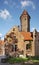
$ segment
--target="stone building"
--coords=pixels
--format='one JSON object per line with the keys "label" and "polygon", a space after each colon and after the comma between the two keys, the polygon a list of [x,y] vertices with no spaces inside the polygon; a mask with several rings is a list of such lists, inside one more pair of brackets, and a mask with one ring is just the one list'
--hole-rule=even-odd
{"label": "stone building", "polygon": [[4,55],[5,54],[4,47],[4,41],[2,40],[0,40],[0,56]]}
{"label": "stone building", "polygon": [[[13,56],[16,55],[14,56],[20,55],[18,56],[22,55],[23,57],[30,56],[28,55],[33,56],[39,56],[39,31],[38,33],[36,29],[35,28],[33,32],[30,32],[30,16],[27,11],[24,10],[20,17],[20,26],[15,26],[12,28],[10,30],[5,36],[4,40],[5,44],[5,54],[7,55],[8,54],[12,56]],[[20,28],[21,25],[21,30]]]}

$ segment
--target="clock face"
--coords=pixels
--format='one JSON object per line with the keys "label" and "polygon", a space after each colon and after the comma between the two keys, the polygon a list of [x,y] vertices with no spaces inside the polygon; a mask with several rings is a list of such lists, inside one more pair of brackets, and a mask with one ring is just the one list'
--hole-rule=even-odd
{"label": "clock face", "polygon": [[26,21],[26,18],[25,19]]}

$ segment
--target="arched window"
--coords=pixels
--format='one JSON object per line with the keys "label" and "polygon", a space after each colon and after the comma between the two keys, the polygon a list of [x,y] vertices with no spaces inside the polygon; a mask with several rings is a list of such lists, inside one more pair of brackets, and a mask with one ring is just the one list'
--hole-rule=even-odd
{"label": "arched window", "polygon": [[26,50],[31,49],[31,43],[27,44],[26,45]]}

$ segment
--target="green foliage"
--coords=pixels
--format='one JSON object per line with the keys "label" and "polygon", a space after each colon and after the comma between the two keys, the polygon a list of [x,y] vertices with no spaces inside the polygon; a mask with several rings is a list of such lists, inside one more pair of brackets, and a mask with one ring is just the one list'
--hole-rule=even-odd
{"label": "green foliage", "polygon": [[8,61],[10,63],[16,63],[28,61],[28,58],[9,58]]}
{"label": "green foliage", "polygon": [[19,58],[13,57],[15,58],[12,57],[10,58],[9,59],[8,57],[7,62],[12,63],[16,63],[25,62],[31,60],[33,61],[31,62],[39,62],[39,57],[33,57],[23,58]]}
{"label": "green foliage", "polygon": [[32,57],[28,57],[30,61],[31,59],[32,61],[33,62],[39,62],[39,57],[38,56],[34,56]]}
{"label": "green foliage", "polygon": [[33,60],[39,60],[39,56],[35,56],[30,58]]}

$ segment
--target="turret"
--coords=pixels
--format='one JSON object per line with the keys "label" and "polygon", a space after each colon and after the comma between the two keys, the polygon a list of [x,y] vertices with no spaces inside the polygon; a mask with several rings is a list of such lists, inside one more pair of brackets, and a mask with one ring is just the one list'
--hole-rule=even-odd
{"label": "turret", "polygon": [[25,10],[24,10],[20,17],[21,27],[21,31],[30,32],[30,17],[27,11]]}

